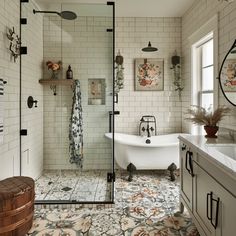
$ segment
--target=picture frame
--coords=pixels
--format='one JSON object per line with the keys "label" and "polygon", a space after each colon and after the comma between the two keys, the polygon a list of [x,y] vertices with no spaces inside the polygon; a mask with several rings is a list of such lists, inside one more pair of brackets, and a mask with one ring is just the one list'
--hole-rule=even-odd
{"label": "picture frame", "polygon": [[134,82],[136,91],[163,91],[164,89],[164,59],[150,58],[136,58],[135,61],[135,80]]}
{"label": "picture frame", "polygon": [[224,91],[225,92],[236,92],[236,59],[226,59],[224,63],[221,74],[221,84]]}

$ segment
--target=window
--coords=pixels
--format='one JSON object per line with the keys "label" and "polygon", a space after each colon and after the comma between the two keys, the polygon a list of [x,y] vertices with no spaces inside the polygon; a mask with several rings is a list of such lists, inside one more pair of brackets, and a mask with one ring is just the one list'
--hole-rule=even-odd
{"label": "window", "polygon": [[206,109],[210,107],[213,108],[214,102],[213,94],[214,88],[213,84],[214,80],[214,74],[213,53],[213,39],[211,39],[203,44],[199,47],[200,57],[199,65],[200,70],[199,75],[199,89],[198,94],[199,92],[198,99],[198,104]]}
{"label": "window", "polygon": [[[192,49],[192,53],[193,71],[194,75],[192,79],[192,105],[198,105],[208,109],[208,108],[213,109],[215,104],[214,103],[214,56],[213,33],[211,33],[206,36],[193,45]],[[203,128],[194,126],[196,127],[192,127],[192,134],[202,134]]]}

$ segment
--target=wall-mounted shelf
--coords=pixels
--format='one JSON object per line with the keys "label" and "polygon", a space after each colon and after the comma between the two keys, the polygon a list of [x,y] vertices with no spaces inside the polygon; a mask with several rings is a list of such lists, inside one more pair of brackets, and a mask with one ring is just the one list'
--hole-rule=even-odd
{"label": "wall-mounted shelf", "polygon": [[74,84],[74,80],[72,79],[41,79],[40,78],[39,83],[49,85],[61,85],[70,86]]}
{"label": "wall-mounted shelf", "polygon": [[40,79],[39,82],[40,84],[45,85],[50,85],[51,90],[52,90],[54,95],[57,95],[57,85],[71,86],[72,90],[73,89],[74,81],[76,80],[70,79]]}

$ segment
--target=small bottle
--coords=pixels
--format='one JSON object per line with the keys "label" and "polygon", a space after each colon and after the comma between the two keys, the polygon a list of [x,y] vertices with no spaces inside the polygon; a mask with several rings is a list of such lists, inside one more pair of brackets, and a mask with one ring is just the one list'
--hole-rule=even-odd
{"label": "small bottle", "polygon": [[70,65],[69,64],[68,69],[66,73],[66,78],[69,79],[73,79],[73,72]]}

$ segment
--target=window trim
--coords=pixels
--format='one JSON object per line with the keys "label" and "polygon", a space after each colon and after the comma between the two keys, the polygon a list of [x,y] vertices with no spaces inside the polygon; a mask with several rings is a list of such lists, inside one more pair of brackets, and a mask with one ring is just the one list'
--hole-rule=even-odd
{"label": "window trim", "polygon": [[[191,105],[195,105],[199,104],[199,98],[198,91],[195,90],[196,87],[199,87],[198,80],[200,71],[198,67],[197,69],[196,62],[197,60],[201,59],[196,56],[200,54],[196,52],[202,44],[206,42],[212,38],[213,40],[213,53],[214,51],[213,60],[214,69],[213,74],[214,81],[213,88],[213,108],[216,108],[218,105],[218,89],[219,85],[218,76],[218,14],[216,14],[208,21],[188,38],[189,40],[190,46],[191,52],[190,50],[191,56]],[[200,128],[199,130],[195,125],[191,125],[190,129],[192,134],[196,134],[199,133]]]}

